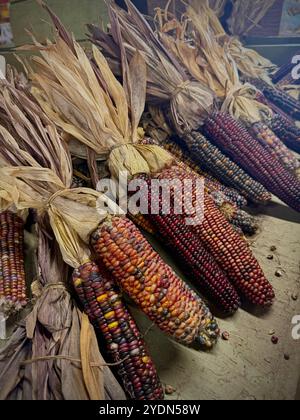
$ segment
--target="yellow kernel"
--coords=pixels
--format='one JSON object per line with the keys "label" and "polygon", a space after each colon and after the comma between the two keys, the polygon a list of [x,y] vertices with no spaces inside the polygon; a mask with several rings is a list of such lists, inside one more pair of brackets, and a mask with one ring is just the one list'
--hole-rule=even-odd
{"label": "yellow kernel", "polygon": [[74,282],[74,286],[77,287],[81,285],[82,283],[82,279],[80,278],[76,279]]}
{"label": "yellow kernel", "polygon": [[108,300],[108,295],[106,294],[104,294],[102,295],[98,297],[97,296],[97,301],[100,302],[102,302],[106,300],[107,298]]}
{"label": "yellow kernel", "polygon": [[114,322],[108,325],[109,330],[110,329],[112,329],[118,327],[118,322]]}
{"label": "yellow kernel", "polygon": [[115,315],[115,311],[111,311],[106,314],[104,316],[105,319],[109,319],[111,317]]}
{"label": "yellow kernel", "polygon": [[150,362],[150,358],[147,356],[146,356],[142,358],[143,363],[147,364],[148,363]]}

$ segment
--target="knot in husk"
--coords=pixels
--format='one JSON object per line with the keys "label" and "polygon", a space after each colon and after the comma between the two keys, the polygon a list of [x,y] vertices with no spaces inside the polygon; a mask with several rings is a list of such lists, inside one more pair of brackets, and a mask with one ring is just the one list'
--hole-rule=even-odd
{"label": "knot in husk", "polygon": [[258,91],[255,87],[248,83],[242,85],[239,83],[233,86],[227,91],[225,99],[222,106],[221,111],[230,113],[232,116],[238,120],[242,120],[245,124],[253,124],[258,122],[262,122],[264,119],[272,116],[272,112],[269,107],[257,101],[256,99]]}

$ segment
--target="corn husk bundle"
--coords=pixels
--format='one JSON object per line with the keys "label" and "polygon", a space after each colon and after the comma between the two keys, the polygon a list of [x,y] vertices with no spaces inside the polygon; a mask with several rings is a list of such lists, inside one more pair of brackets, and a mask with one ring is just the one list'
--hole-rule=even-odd
{"label": "corn husk bundle", "polygon": [[229,20],[229,27],[231,34],[240,36],[243,35],[247,35],[252,29],[258,26],[262,19],[267,13],[274,4],[276,0],[233,0],[233,11]]}
{"label": "corn husk bundle", "polygon": [[0,400],[96,400],[125,399],[124,393],[100,354],[95,333],[86,315],[82,314],[75,305],[67,289],[69,269],[63,261],[58,245],[51,235],[51,230],[45,221],[40,222],[38,257],[41,276],[40,281],[35,283],[36,296],[37,300],[32,311],[16,330],[6,346],[0,352]]}
{"label": "corn husk bundle", "polygon": [[121,9],[113,2],[109,2],[109,7],[111,22],[111,30],[110,35],[94,25],[88,25],[93,42],[103,48],[110,65],[115,74],[121,74],[121,56],[120,52],[123,48],[129,59],[133,56],[136,50],[140,52],[147,63],[147,89],[148,101],[152,103],[170,103],[173,121],[178,130],[183,131],[197,128],[201,123],[201,119],[207,115],[214,107],[214,93],[203,84],[192,81],[187,75],[185,71],[173,55],[168,52],[157,38],[147,22],[130,1],[126,1],[129,13]]}
{"label": "corn husk bundle", "polygon": [[[262,120],[262,114],[270,115],[271,111],[265,106],[264,106],[254,99],[257,92],[255,88],[249,84],[243,84],[240,80],[237,66],[226,44],[221,45],[216,38],[216,32],[218,27],[217,22],[211,27],[212,17],[212,12],[206,4],[199,2],[197,11],[191,7],[187,7],[186,17],[187,21],[182,24],[173,19],[171,26],[167,23],[161,26],[160,33],[161,38],[165,46],[180,59],[181,62],[193,77],[202,82],[208,84],[211,89],[215,92],[222,102],[222,110],[230,112],[236,118],[253,123]],[[181,29],[177,31],[177,36],[176,38],[167,34],[172,25]],[[192,37],[193,45],[191,46],[186,40]]]}
{"label": "corn husk bundle", "polygon": [[[198,14],[205,13],[209,19],[209,26],[217,38],[220,44],[225,46],[236,63],[239,71],[241,75],[249,77],[260,78],[271,84],[272,82],[270,76],[272,74],[277,70],[277,66],[254,50],[244,47],[241,41],[237,37],[229,36],[225,31],[217,15],[211,6],[211,4],[207,5],[207,0],[189,0],[189,3]],[[166,14],[165,17],[167,19]]]}

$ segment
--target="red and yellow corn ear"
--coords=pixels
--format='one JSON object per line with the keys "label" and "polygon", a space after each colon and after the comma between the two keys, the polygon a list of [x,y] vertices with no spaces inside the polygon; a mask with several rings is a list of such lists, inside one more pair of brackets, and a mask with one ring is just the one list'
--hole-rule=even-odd
{"label": "red and yellow corn ear", "polygon": [[215,112],[206,120],[203,129],[204,133],[225,153],[232,159],[236,161],[239,165],[266,188],[288,205],[298,211],[300,211],[300,184],[298,179],[281,165],[281,163],[250,135],[246,128],[228,114],[220,112]]}
{"label": "red and yellow corn ear", "polygon": [[88,262],[75,270],[73,276],[73,285],[83,305],[84,310],[89,317],[91,321],[101,332],[105,340],[108,353],[112,361],[118,364],[117,370],[128,396],[133,399],[140,400],[158,400],[163,399],[164,393],[153,362],[147,350],[139,330],[134,320],[125,305],[116,286],[110,278],[93,262]]}
{"label": "red and yellow corn ear", "polygon": [[26,296],[26,286],[24,262],[24,225],[23,220],[13,213],[9,211],[0,213],[0,312],[8,315],[22,308],[27,303]]}
{"label": "red and yellow corn ear", "polygon": [[163,331],[182,344],[189,345],[195,342],[210,348],[218,338],[218,327],[216,322],[208,308],[196,293],[189,288],[160,257],[154,250],[139,230],[129,219],[122,217],[112,217],[106,219],[99,228],[92,236],[92,245],[98,257],[119,285],[148,317]]}

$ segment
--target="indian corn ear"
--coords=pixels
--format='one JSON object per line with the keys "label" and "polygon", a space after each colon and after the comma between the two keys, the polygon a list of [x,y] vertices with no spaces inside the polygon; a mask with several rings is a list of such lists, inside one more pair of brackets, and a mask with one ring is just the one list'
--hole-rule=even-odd
{"label": "indian corn ear", "polygon": [[24,224],[22,219],[12,212],[8,211],[0,213],[0,311],[6,315],[12,313],[26,305],[26,287],[24,261]]}
{"label": "indian corn ear", "polygon": [[274,156],[275,159],[276,157],[286,169],[293,173],[300,167],[300,162],[295,156],[279,138],[275,134],[267,125],[259,122],[252,125],[250,132],[253,136],[255,138],[264,146],[266,150]]}
{"label": "indian corn ear", "polygon": [[278,114],[275,114],[270,123],[270,127],[290,149],[300,154],[300,130],[295,124],[291,122],[286,118]]}
{"label": "indian corn ear", "polygon": [[[274,298],[274,292],[272,287],[265,277],[257,261],[253,255],[248,245],[235,231],[215,205],[209,194],[204,193],[204,220],[201,220],[196,213],[194,224],[190,226],[191,231],[197,235],[218,264],[224,271],[237,290],[250,302],[257,305],[266,306],[271,305]],[[185,170],[177,165],[164,171],[163,176],[164,179],[172,179],[177,178],[182,180],[186,177]],[[193,208],[186,208],[187,214],[193,212]],[[193,202],[195,206],[195,197],[193,197]]]}
{"label": "indian corn ear", "polygon": [[184,140],[193,160],[218,179],[227,185],[234,188],[251,201],[255,203],[265,203],[271,200],[271,196],[262,185],[257,182],[252,178],[240,167],[232,160],[222,153],[219,149],[200,133],[196,132],[194,132],[185,135]]}
{"label": "indian corn ear", "polygon": [[[159,210],[158,214],[154,214],[150,211],[148,217],[155,226],[163,240],[175,255],[178,256],[186,273],[190,276],[192,281],[196,288],[213,302],[218,307],[225,313],[232,314],[240,307],[240,299],[236,291],[229,281],[224,273],[203,245],[199,238],[191,232],[185,222],[180,215],[174,214],[174,208],[171,209],[170,214],[164,214],[163,209],[167,203],[162,202],[167,199],[157,192],[154,193],[151,188],[151,179],[146,176],[138,177],[147,181],[148,191],[144,193],[144,198],[149,204],[149,210],[151,210],[152,201],[159,203]],[[171,199],[174,200],[174,194]]]}
{"label": "indian corn ear", "polygon": [[169,334],[180,343],[187,345],[197,342],[211,347],[218,337],[218,327],[215,320],[207,307],[197,294],[188,287],[172,270],[153,249],[133,223],[125,217],[113,217],[105,220],[99,228],[92,236],[92,244],[97,255],[106,268],[124,291],[128,294],[150,319],[158,325],[161,330]]}
{"label": "indian corn ear", "polygon": [[293,118],[296,119],[300,119],[300,102],[294,98],[284,91],[270,85],[262,81],[254,81],[257,88],[261,90],[264,95],[267,99]]}
{"label": "indian corn ear", "polygon": [[221,112],[215,112],[210,115],[205,122],[203,129],[204,133],[225,153],[236,162],[255,179],[262,184],[271,192],[295,210],[300,211],[300,184],[296,177],[284,168],[278,160],[271,154],[256,140],[251,136],[247,129],[229,115]]}
{"label": "indian corn ear", "polygon": [[106,274],[103,274],[97,264],[93,262],[87,262],[73,272],[73,285],[83,305],[85,311],[94,325],[99,328],[105,340],[108,353],[112,361],[118,364],[118,373],[123,383],[125,389],[129,397],[136,400],[156,400],[163,399],[164,393],[155,368],[141,335],[135,322],[122,300],[119,292],[112,281]]}
{"label": "indian corn ear", "polygon": [[215,178],[204,171],[189,157],[187,148],[185,151],[183,144],[181,147],[172,140],[166,140],[163,145],[163,147],[176,157],[180,161],[186,164],[186,165],[197,173],[205,178],[205,185],[210,193],[218,192],[222,192],[226,196],[227,200],[234,204],[238,207],[241,208],[247,205],[247,201],[245,197],[240,194],[236,189],[226,186],[220,182]]}

